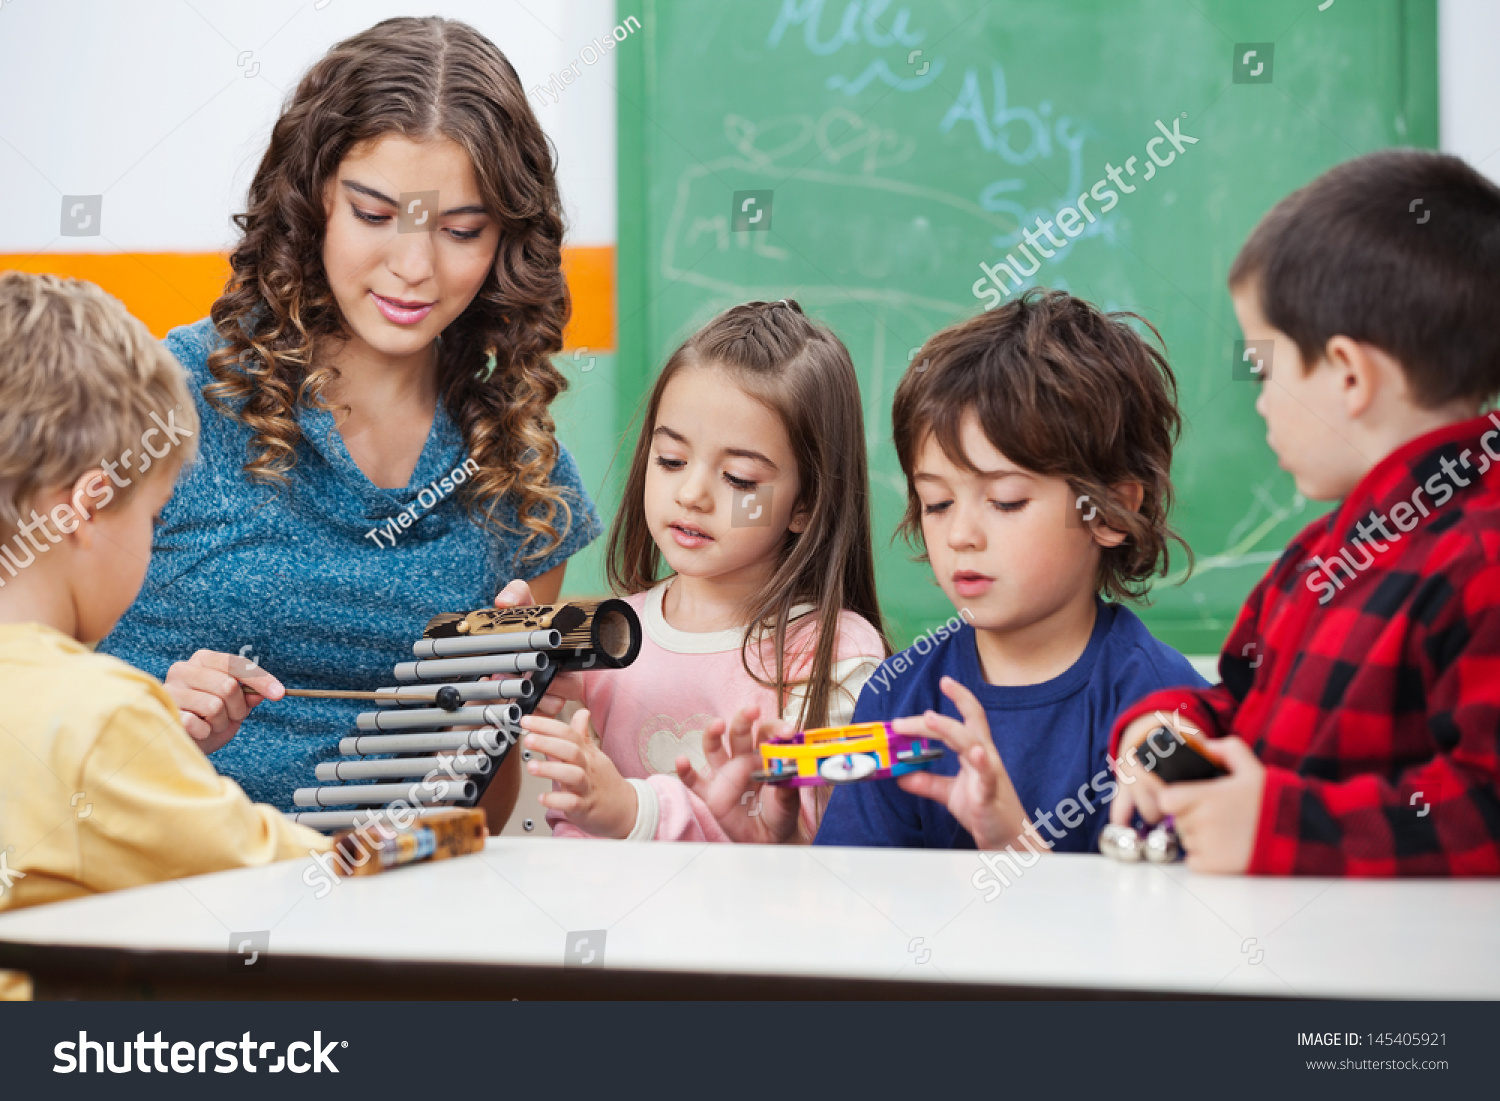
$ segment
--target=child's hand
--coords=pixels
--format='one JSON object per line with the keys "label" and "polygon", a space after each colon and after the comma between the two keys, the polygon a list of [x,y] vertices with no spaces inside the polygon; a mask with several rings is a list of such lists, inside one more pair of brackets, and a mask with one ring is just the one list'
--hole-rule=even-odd
{"label": "child's hand", "polygon": [[1267,772],[1251,748],[1237,736],[1203,741],[1205,752],[1230,775],[1205,781],[1164,784],[1157,801],[1162,812],[1173,816],[1173,824],[1187,857],[1188,868],[1196,872],[1237,874],[1248,870],[1254,844]]}
{"label": "child's hand", "polygon": [[992,740],[984,710],[975,696],[953,678],[944,676],[939,685],[964,718],[962,722],[928,709],[922,716],[897,719],[892,724],[898,733],[930,736],[946,744],[959,756],[960,770],[956,777],[940,776],[927,771],[916,771],[899,776],[896,783],[904,790],[942,803],[973,837],[979,849],[998,849],[1018,841],[1031,826]]}
{"label": "child's hand", "polygon": [[[583,701],[583,684],[581,673],[560,673],[554,677],[545,694],[533,710],[537,714],[550,718],[557,718],[568,701]],[[513,579],[495,596],[494,603],[497,608],[532,605],[536,603],[528,582],[523,579]],[[503,679],[500,674],[486,679]]]}
{"label": "child's hand", "polygon": [[[1161,726],[1200,735],[1196,728],[1180,720],[1176,712],[1168,713],[1157,712],[1138,717],[1127,726],[1120,739],[1118,756],[1113,764],[1119,785],[1118,793],[1110,808],[1110,823],[1129,826],[1136,812],[1150,825],[1157,822],[1164,816],[1159,804],[1161,794],[1166,791],[1167,785],[1143,767],[1138,758],[1138,750],[1149,734]],[[1207,741],[1199,736],[1198,742]]]}
{"label": "child's hand", "polygon": [[188,661],[174,663],[169,669],[163,686],[176,704],[184,727],[205,754],[212,753],[234,737],[250,710],[266,699],[279,700],[284,694],[284,688],[276,678],[253,661],[239,655],[199,650]]}
{"label": "child's hand", "polygon": [[562,813],[573,825],[595,836],[623,839],[633,830],[638,810],[636,790],[622,776],[600,747],[589,726],[589,711],[580,708],[569,723],[534,715],[523,716],[521,726],[529,732],[522,741],[525,748],[550,758],[546,761],[531,760],[526,765],[531,774],[552,780],[557,785],[552,792],[543,793],[539,798],[542,805]]}
{"label": "child's hand", "polygon": [[696,772],[689,757],[681,755],[674,761],[679,780],[705,803],[728,836],[736,842],[781,843],[797,839],[802,797],[796,788],[786,785],[755,784],[749,777],[762,763],[756,748],[759,740],[779,735],[782,725],[777,719],[756,726],[760,708],[755,704],[738,712],[729,724],[717,718],[706,728],[703,737],[703,752],[714,774],[707,779]]}

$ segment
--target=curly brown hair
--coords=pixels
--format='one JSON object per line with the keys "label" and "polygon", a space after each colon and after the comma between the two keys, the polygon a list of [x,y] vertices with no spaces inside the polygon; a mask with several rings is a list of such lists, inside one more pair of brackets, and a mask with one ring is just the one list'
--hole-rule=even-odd
{"label": "curly brown hair", "polygon": [[[892,411],[894,443],[908,483],[908,506],[897,532],[913,542],[921,539],[921,502],[912,480],[918,453],[930,432],[951,460],[968,471],[977,470],[960,443],[964,415],[973,410],[987,439],[1012,462],[1039,475],[1065,478],[1076,495],[1086,495],[1099,512],[1093,523],[1127,534],[1118,546],[1102,548],[1095,590],[1114,600],[1145,600],[1152,576],[1168,573],[1170,542],[1180,543],[1191,567],[1192,551],[1168,523],[1173,496],[1170,474],[1172,452],[1181,430],[1175,377],[1164,356],[1125,321],[1140,321],[1160,343],[1159,332],[1139,315],[1121,312],[1106,314],[1065,292],[1034,288],[1018,299],[936,333],[922,347],[898,387]],[[1111,487],[1137,482],[1144,491],[1139,509],[1132,509]]]}
{"label": "curly brown hair", "polygon": [[[809,519],[802,533],[787,531],[772,578],[743,610],[744,621],[770,634],[749,630],[741,647],[742,667],[754,681],[774,691],[783,711],[788,700],[787,639],[805,645],[810,619],[815,616],[816,633],[798,727],[827,726],[840,613],[847,608],[873,625],[889,654],[876,592],[869,512],[869,492],[862,410],[857,376],[847,348],[831,330],[810,320],[795,301],[751,302],[724,311],[686,341],[668,358],[647,399],[642,427],[608,543],[607,574],[614,591],[629,594],[651,588],[659,579],[663,558],[651,534],[644,507],[645,485],[661,399],[672,379],[683,369],[703,366],[717,370],[780,416],[794,452],[801,489],[795,507],[806,507]],[[776,667],[769,677],[751,668],[747,650],[758,636],[765,672],[768,641]],[[816,609],[792,621],[792,607],[810,602]]]}
{"label": "curly brown hair", "polygon": [[[215,408],[254,430],[244,471],[251,481],[285,487],[301,435],[294,414],[298,403],[326,409],[325,391],[339,376],[336,368],[318,363],[315,349],[349,335],[322,265],[326,186],[352,148],[393,133],[414,141],[448,137],[468,153],[486,208],[501,228],[497,258],[478,294],[438,341],[437,387],[443,405],[461,431],[479,471],[460,491],[472,517],[493,529],[500,501],[514,490],[527,544],[544,542],[523,557],[538,558],[557,546],[572,520],[564,494],[548,482],[559,452],[548,407],[567,384],[548,357],[559,351],[571,304],[561,268],[563,222],[552,149],[531,109],[514,68],[494,44],[465,23],[430,17],[388,19],[337,44],[306,73],[279,118],[249,190],[247,210],[233,218],[243,237],[230,255],[231,278],[210,313],[223,344],[209,356],[205,396]],[[491,351],[497,367],[484,370]]]}

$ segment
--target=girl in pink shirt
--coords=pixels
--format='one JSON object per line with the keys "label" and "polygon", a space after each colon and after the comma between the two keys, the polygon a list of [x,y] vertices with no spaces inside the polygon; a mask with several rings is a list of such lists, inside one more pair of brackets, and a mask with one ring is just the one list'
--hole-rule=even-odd
{"label": "girl in pink shirt", "polygon": [[[720,742],[714,732],[705,757],[704,732],[716,718],[750,707],[803,728],[846,724],[865,680],[888,654],[875,592],[863,421],[857,379],[847,348],[827,328],[809,321],[795,301],[738,305],[717,317],[674,352],[655,383],[608,549],[608,580],[638,610],[644,635],[639,657],[625,669],[574,674],[554,681],[552,695],[582,703],[569,721],[537,714],[523,719],[526,748],[547,756],[527,763],[531,773],[554,781],[554,790],[541,796],[555,835],[632,839],[727,840],[708,805],[678,779],[678,772],[711,777]],[[803,788],[801,827],[805,841],[816,833],[822,788]]]}

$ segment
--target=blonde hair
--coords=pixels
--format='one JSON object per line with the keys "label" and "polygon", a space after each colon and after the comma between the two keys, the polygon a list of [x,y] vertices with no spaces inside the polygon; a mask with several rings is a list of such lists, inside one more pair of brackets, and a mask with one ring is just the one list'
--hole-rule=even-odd
{"label": "blonde hair", "polygon": [[[83,473],[108,461],[119,465],[121,473],[106,482],[111,492],[94,506],[126,500],[139,485],[195,455],[198,421],[185,373],[176,360],[123,305],[91,282],[13,271],[0,274],[0,527],[13,528],[38,491],[72,484]],[[144,441],[164,422],[178,429],[168,442],[176,447],[168,462]]]}

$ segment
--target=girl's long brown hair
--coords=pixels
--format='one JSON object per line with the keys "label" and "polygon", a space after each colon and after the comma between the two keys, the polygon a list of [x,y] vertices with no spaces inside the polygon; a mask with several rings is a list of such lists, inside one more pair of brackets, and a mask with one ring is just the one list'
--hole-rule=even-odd
{"label": "girl's long brown hair", "polygon": [[[651,391],[619,511],[610,531],[607,572],[615,591],[630,594],[649,588],[658,582],[663,560],[645,517],[644,495],[652,438],[663,393],[677,372],[693,366],[715,369],[778,414],[792,444],[800,483],[799,507],[806,507],[809,519],[802,533],[787,531],[772,578],[743,611],[743,621],[751,626],[740,651],[747,675],[776,693],[780,711],[785,709],[788,689],[786,653],[792,606],[813,603],[817,634],[798,726],[826,726],[840,612],[846,608],[865,618],[881,636],[884,657],[890,653],[877,601],[869,513],[869,495],[862,408],[856,373],[846,347],[830,330],[809,320],[793,300],[776,303],[753,302],[726,310],[682,345],[668,360]],[[769,631],[775,658],[774,677],[751,668],[747,648],[762,631]]]}
{"label": "girl's long brown hair", "polygon": [[[439,339],[437,378],[440,399],[465,438],[469,454],[481,468],[460,492],[473,517],[495,528],[494,510],[512,490],[526,534],[527,558],[540,557],[556,546],[572,519],[568,501],[548,480],[558,454],[549,404],[567,385],[548,357],[560,350],[571,305],[561,269],[562,218],[553,154],[512,66],[494,44],[465,23],[433,17],[388,19],[336,45],[307,72],[277,122],[249,191],[247,210],[233,219],[243,235],[229,257],[233,274],[210,314],[224,344],[209,355],[208,401],[254,430],[244,474],[254,482],[286,486],[301,435],[294,414],[298,403],[328,409],[323,393],[337,377],[337,369],[318,363],[314,351],[348,335],[322,265],[325,187],[353,146],[395,133],[417,142],[439,137],[453,140],[469,154],[486,209],[501,227],[497,258],[477,296]],[[497,360],[492,373],[484,369],[491,348]]]}

